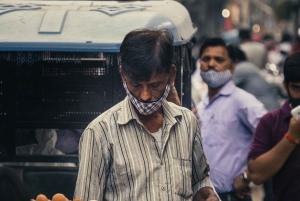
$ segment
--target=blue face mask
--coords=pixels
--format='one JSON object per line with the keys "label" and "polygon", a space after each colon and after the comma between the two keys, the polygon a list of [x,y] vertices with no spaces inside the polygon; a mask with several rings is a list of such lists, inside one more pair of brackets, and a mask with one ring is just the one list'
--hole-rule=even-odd
{"label": "blue face mask", "polygon": [[161,98],[155,101],[148,102],[144,102],[140,101],[132,95],[129,91],[127,87],[126,82],[123,82],[123,85],[127,95],[129,98],[132,104],[133,104],[140,114],[147,115],[149,115],[153,113],[158,110],[161,106],[164,100],[166,100],[167,97],[169,93],[171,87],[168,83],[166,86],[166,88]]}
{"label": "blue face mask", "polygon": [[232,75],[229,69],[227,69],[227,70],[219,72],[219,71],[212,70],[204,71],[200,71],[200,74],[203,80],[208,86],[208,87],[213,88],[217,88],[223,85],[229,81],[232,77]]}

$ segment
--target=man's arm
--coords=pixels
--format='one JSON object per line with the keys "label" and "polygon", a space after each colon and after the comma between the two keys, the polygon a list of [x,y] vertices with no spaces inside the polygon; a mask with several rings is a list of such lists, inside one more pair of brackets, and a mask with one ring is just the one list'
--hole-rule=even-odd
{"label": "man's arm", "polygon": [[[240,108],[240,112],[238,113],[239,117],[245,126],[252,132],[255,130],[261,118],[267,111],[261,102],[257,100],[253,95],[247,97],[247,101],[242,102],[242,104]],[[245,181],[241,175],[241,174],[237,175],[236,175],[233,181],[233,185],[235,193],[239,198],[244,199],[245,196],[251,195],[251,188],[249,184],[250,183],[249,181]],[[249,171],[247,170],[240,170],[247,173]]]}
{"label": "man's arm", "polygon": [[82,135],[80,139],[79,148],[79,169],[78,174],[74,196],[74,199],[77,198],[84,200],[98,200],[98,195],[103,196],[104,188],[106,181],[106,177],[105,164],[103,154],[99,151],[103,151],[100,144],[100,140],[97,136],[92,129],[86,129]]}
{"label": "man's arm", "polygon": [[217,194],[214,189],[209,177],[209,167],[203,148],[200,133],[200,129],[198,121],[194,118],[193,117],[194,121],[192,123],[191,121],[191,126],[195,126],[196,127],[196,131],[193,144],[192,175],[192,183],[194,195],[194,201],[219,201],[219,198]]}
{"label": "man's arm", "polygon": [[[274,147],[269,151],[263,154],[255,159],[250,159],[248,162],[249,173],[249,177],[254,183],[258,185],[263,183],[273,177],[282,167],[286,161],[289,156],[296,146],[297,145],[291,142],[284,136],[283,139]],[[299,141],[300,137],[300,119],[296,120],[293,118],[291,118],[288,133],[293,139]]]}

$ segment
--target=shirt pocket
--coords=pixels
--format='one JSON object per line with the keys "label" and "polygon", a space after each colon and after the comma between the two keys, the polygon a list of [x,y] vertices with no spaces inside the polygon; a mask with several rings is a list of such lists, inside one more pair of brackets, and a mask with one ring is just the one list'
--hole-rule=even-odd
{"label": "shirt pocket", "polygon": [[191,198],[193,194],[192,185],[191,186],[192,174],[192,163],[191,159],[173,158],[173,166],[172,170],[173,172],[174,188],[174,193],[186,199]]}

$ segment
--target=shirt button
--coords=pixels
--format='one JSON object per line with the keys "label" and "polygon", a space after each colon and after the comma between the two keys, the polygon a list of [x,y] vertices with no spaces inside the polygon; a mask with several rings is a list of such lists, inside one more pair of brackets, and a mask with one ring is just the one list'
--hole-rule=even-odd
{"label": "shirt button", "polygon": [[160,188],[164,191],[167,189],[164,187]]}
{"label": "shirt button", "polygon": [[152,141],[155,142],[155,139],[153,137]]}

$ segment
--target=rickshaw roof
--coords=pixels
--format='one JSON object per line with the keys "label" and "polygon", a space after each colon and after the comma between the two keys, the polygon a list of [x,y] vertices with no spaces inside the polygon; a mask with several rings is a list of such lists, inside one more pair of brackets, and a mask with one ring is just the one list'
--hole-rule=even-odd
{"label": "rickshaw roof", "polygon": [[119,48],[126,34],[132,30],[137,29],[157,29],[164,28],[168,29],[172,32],[174,39],[174,45],[184,45],[195,35],[197,28],[193,27],[189,13],[183,5],[176,1],[171,0],[151,1],[17,1],[0,0],[0,51],[57,51],[80,52],[119,52]]}

